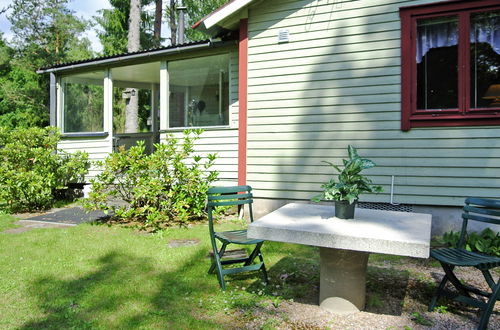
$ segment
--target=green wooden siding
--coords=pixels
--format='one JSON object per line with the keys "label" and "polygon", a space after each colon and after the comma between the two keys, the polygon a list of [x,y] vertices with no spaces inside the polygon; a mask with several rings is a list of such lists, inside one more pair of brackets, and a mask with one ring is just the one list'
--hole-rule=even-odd
{"label": "green wooden siding", "polygon": [[[346,155],[346,146],[351,144],[357,147],[361,155],[373,159],[379,166],[367,171],[375,183],[385,186],[385,194],[362,196],[364,201],[389,202],[391,175],[395,176],[394,201],[401,203],[432,205],[462,205],[465,196],[500,197],[500,127],[415,128],[408,132],[400,131],[401,106],[400,81],[400,7],[435,2],[382,0],[377,1],[281,0],[268,0],[249,9],[248,136],[247,179],[256,191],[256,196],[264,198],[297,199],[309,199],[319,191],[321,184],[329,179],[332,169],[320,161],[328,160],[339,164]],[[289,29],[290,43],[278,43],[277,36],[280,29]]]}

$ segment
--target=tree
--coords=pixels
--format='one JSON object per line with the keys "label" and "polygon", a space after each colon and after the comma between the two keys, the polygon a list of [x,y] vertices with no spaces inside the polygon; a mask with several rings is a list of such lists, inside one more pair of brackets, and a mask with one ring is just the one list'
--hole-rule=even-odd
{"label": "tree", "polygon": [[160,46],[161,40],[161,29],[163,12],[162,8],[163,4],[162,0],[155,0],[155,7],[154,34],[154,38],[157,43],[158,46]]}
{"label": "tree", "polygon": [[7,45],[0,34],[0,126],[12,128],[17,127],[21,127],[42,126],[48,124],[48,112],[43,102],[47,97],[45,90],[40,87],[42,78],[27,66],[20,63],[18,59],[13,59],[15,54],[15,50]]}
{"label": "tree", "polygon": [[[130,13],[129,18],[128,41],[128,45],[127,49],[129,53],[136,52],[140,50],[140,32],[141,10],[141,4],[140,0],[130,0]],[[126,106],[125,121],[125,133],[134,133],[138,131],[138,89],[130,88],[125,91],[130,95]]]}
{"label": "tree", "polygon": [[[91,55],[93,53],[87,48],[90,44],[88,40],[82,36],[83,32],[89,27],[89,23],[82,19],[75,17],[73,12],[66,7],[69,0],[13,0],[11,7],[13,11],[7,16],[11,24],[11,29],[15,36],[13,42],[16,50],[20,52],[21,57],[25,59],[25,63],[35,68],[78,59]],[[77,46],[83,53],[73,52]],[[79,39],[84,40],[82,45]],[[72,57],[67,55],[72,54]],[[69,51],[72,49],[73,53]]]}
{"label": "tree", "polygon": [[[100,26],[100,30],[96,31],[103,48],[103,55],[112,55],[126,52],[128,43],[129,18],[130,14],[130,0],[110,0],[111,9],[104,9],[99,11],[99,15],[94,17],[95,22]],[[153,16],[143,10],[141,10],[140,29],[140,49],[148,49],[159,45],[155,42],[152,28],[153,24]],[[154,0],[141,0],[141,9],[149,5]]]}
{"label": "tree", "polygon": [[166,12],[169,25],[170,35],[171,45],[173,45],[177,44],[177,33],[178,17],[176,11],[176,0],[170,0],[170,2]]}
{"label": "tree", "polygon": [[8,18],[11,24],[11,29],[15,36],[11,47],[4,42],[2,34],[0,37],[0,126],[17,127],[44,126],[48,124],[49,80],[47,76],[42,76],[35,73],[38,68],[91,57],[92,53],[88,39],[82,36],[84,31],[88,27],[88,23],[76,17],[72,11],[67,8],[68,0],[13,0]]}
{"label": "tree", "polygon": [[[186,23],[188,27],[192,25],[227,2],[227,0],[183,0],[183,5],[187,8]],[[170,32],[171,44],[174,45],[177,43],[177,34],[179,22],[179,14],[176,9],[176,8],[182,4],[180,0],[170,0],[169,5],[166,10],[166,16],[169,26]],[[206,39],[207,35],[194,29],[186,28],[185,31],[187,40],[194,41]]]}

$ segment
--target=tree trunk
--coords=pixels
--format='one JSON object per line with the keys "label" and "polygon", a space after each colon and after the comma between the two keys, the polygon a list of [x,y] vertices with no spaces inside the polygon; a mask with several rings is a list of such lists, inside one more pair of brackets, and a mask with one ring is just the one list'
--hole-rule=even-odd
{"label": "tree trunk", "polygon": [[155,11],[154,32],[154,38],[157,42],[159,47],[160,45],[161,39],[161,35],[162,15],[162,0],[155,0]]}
{"label": "tree trunk", "polygon": [[169,11],[169,24],[171,36],[171,45],[176,45],[177,43],[177,28],[176,7],[176,0],[170,0]]}
{"label": "tree trunk", "polygon": [[[140,40],[141,0],[130,0],[129,30],[128,33],[128,53],[140,51]],[[133,88],[127,88],[126,92],[129,92],[130,97],[126,106],[125,121],[125,133],[134,133],[138,132],[138,90]]]}

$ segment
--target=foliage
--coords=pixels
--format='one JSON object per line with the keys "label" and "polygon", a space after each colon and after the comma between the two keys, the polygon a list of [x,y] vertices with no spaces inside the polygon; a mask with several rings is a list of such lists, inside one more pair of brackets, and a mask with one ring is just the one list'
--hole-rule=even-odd
{"label": "foliage", "polygon": [[324,161],[339,172],[337,183],[334,178],[321,186],[324,191],[319,195],[313,197],[313,201],[318,202],[323,199],[328,200],[347,201],[351,204],[357,200],[360,194],[365,192],[370,193],[382,192],[382,187],[377,185],[371,185],[372,181],[364,175],[360,174],[362,170],[374,167],[376,164],[370,160],[359,157],[357,151],[353,146],[349,145],[348,148],[349,160],[343,159],[344,168],[342,169],[330,162]]}
{"label": "foliage", "polygon": [[43,128],[15,129],[11,130],[0,128],[0,145],[4,145],[0,150],[0,157],[2,161],[0,165],[0,207],[10,212],[39,210],[51,207],[57,199],[58,191],[67,187],[68,183],[82,182],[90,164],[86,153],[78,152],[74,154],[69,154],[56,149],[60,135],[56,128],[52,127]]}
{"label": "foliage", "polygon": [[425,326],[432,326],[433,324],[433,322],[427,319],[418,312],[415,312],[411,313],[411,315],[412,319],[416,322],[415,323]]}
{"label": "foliage", "polygon": [[[226,0],[184,0],[183,3],[188,9],[187,23],[189,27],[193,25],[204,17],[223,5],[228,1]],[[188,28],[186,31],[186,36],[188,39],[193,41],[206,39],[207,35],[197,30]]]}
{"label": "foliage", "polygon": [[[464,248],[469,251],[478,252],[499,257],[500,257],[500,233],[494,232],[491,228],[486,228],[479,233],[477,232],[471,232],[466,234]],[[450,247],[457,247],[460,237],[460,232],[451,231],[443,234],[442,240],[444,244]]]}
{"label": "foliage", "polygon": [[[130,0],[110,0],[111,9],[103,9],[99,11],[99,16],[94,17],[95,21],[102,29],[96,32],[103,47],[103,51],[104,55],[112,55],[126,52],[127,50],[130,8]],[[152,29],[154,17],[146,11],[142,9],[141,16],[140,39],[141,49],[149,49],[158,46],[154,38]],[[141,0],[141,8],[143,8],[151,3],[153,0]]]}
{"label": "foliage", "polygon": [[[206,193],[211,183],[216,180],[218,173],[210,169],[214,163],[216,155],[212,154],[207,155],[207,159],[203,161],[201,156],[194,154],[194,143],[199,137],[201,130],[185,130],[182,143],[171,134],[167,135],[166,143],[155,144],[155,151],[151,154],[146,154],[144,143],[140,142],[128,150],[123,148],[107,157],[104,162],[100,164],[102,172],[92,180],[92,191],[89,198],[85,203],[85,207],[90,210],[98,209],[113,213],[119,219],[139,221],[141,227],[153,230],[157,230],[175,222],[186,223],[193,220],[201,219],[205,214],[205,205]],[[109,200],[118,198],[125,201],[127,205],[115,205]]]}
{"label": "foliage", "polygon": [[14,50],[9,47],[0,39],[0,126],[13,128],[18,127],[44,126],[48,124],[48,110],[44,103],[48,102],[48,92],[42,87],[44,84],[44,79],[33,70],[26,66],[17,59],[11,59],[14,55]]}
{"label": "foliage", "polygon": [[75,16],[73,12],[67,8],[68,0],[15,0],[10,4],[8,18],[11,24],[11,31],[14,37],[11,45],[7,45],[3,39],[3,35],[0,36],[0,126],[11,127],[21,127],[46,126],[49,122],[48,110],[49,96],[49,77],[37,74],[36,70],[42,67],[91,57],[93,53],[90,48],[90,41],[82,34],[89,26],[88,22]]}
{"label": "foliage", "polygon": [[[34,69],[47,65],[51,65],[73,59],[68,57],[69,51],[78,48],[89,55],[88,47],[91,43],[82,35],[88,26],[88,22],[80,18],[75,17],[73,12],[67,8],[68,0],[13,0],[11,7],[12,11],[8,17],[12,26],[11,29],[15,37],[14,43],[26,61],[27,65]],[[82,54],[77,54],[76,57],[80,58]]]}

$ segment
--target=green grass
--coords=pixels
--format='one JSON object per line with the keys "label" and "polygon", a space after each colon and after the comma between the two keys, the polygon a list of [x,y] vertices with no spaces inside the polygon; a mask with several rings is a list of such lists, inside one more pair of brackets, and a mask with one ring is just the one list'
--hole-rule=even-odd
{"label": "green grass", "polygon": [[[184,228],[175,228],[153,235],[143,235],[124,228],[85,224],[69,228],[37,229],[19,234],[0,234],[0,329],[63,328],[92,329],[124,328],[163,329],[220,328],[241,326],[253,316],[248,310],[266,304],[277,304],[286,299],[307,299],[312,287],[319,284],[318,249],[305,246],[266,242],[263,251],[269,273],[270,286],[264,287],[259,273],[228,277],[228,291],[220,291],[216,276],[207,274],[210,261],[207,257],[210,246],[207,226],[201,225]],[[169,239],[196,238],[201,240],[200,245],[172,248],[167,246]],[[12,217],[0,215],[0,231],[12,226]],[[234,222],[220,225],[226,229],[240,228],[243,224]]]}
{"label": "green grass", "polygon": [[14,223],[17,219],[9,215],[3,214],[0,213],[0,232],[10,228],[14,228],[17,227]]}

